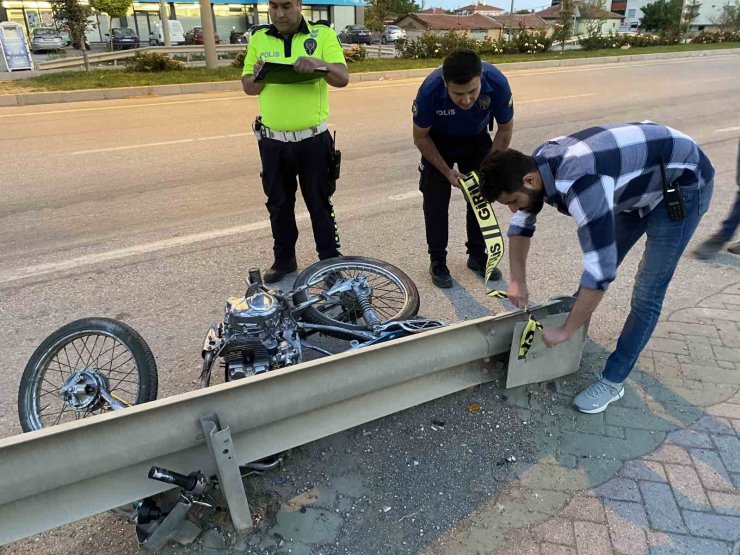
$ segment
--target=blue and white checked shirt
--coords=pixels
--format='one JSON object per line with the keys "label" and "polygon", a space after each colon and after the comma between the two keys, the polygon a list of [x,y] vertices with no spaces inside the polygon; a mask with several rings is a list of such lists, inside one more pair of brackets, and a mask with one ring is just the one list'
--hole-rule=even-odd
{"label": "blue and white checked shirt", "polygon": [[[714,168],[699,146],[688,136],[674,129],[651,122],[641,122],[588,128],[572,135],[556,138],[538,147],[533,154],[545,186],[545,202],[574,217],[578,226],[578,235],[583,254],[584,271],[580,283],[584,288],[605,290],[616,277],[617,257],[615,215],[624,212],[637,211],[641,218],[650,213],[664,198],[660,167],[661,160],[665,167],[667,181],[682,186],[697,185],[702,187],[714,178]],[[519,210],[511,219],[508,236],[533,236],[537,215]]]}

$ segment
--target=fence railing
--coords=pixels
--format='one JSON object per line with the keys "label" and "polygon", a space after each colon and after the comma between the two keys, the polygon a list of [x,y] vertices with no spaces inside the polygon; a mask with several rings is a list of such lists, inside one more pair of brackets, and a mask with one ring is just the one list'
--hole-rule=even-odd
{"label": "fence railing", "polygon": [[[190,64],[197,63],[193,58],[203,58],[205,54],[203,45],[165,46],[149,46],[140,48],[110,52],[92,53],[88,55],[88,62],[93,66],[101,66],[116,65],[134,57],[136,53],[145,52],[156,52],[180,58],[185,58],[185,63]],[[76,55],[37,63],[37,68],[42,70],[55,69],[72,69],[84,67],[83,56]],[[244,44],[221,44],[216,46],[220,64],[229,64],[237,54],[245,50],[248,46]],[[365,47],[367,58],[396,58],[396,48],[392,45],[370,45]],[[354,45],[342,44],[344,50],[350,50]]]}

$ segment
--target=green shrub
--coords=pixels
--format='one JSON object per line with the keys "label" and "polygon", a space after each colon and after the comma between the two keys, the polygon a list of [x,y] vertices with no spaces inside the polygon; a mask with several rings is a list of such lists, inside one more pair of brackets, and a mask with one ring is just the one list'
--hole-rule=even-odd
{"label": "green shrub", "polygon": [[707,33],[704,32],[692,38],[691,42],[697,44],[719,43],[726,42],[740,42],[740,32],[718,31],[719,32]]}
{"label": "green shrub", "polygon": [[358,44],[356,44],[351,46],[351,48],[344,50],[345,59],[348,63],[361,61],[367,58],[367,53],[366,48]]}
{"label": "green shrub", "polygon": [[246,49],[243,51],[238,53],[232,63],[232,67],[243,68],[247,51]]}
{"label": "green shrub", "polygon": [[156,52],[137,52],[133,58],[126,60],[125,65],[127,70],[141,72],[160,72],[178,70],[184,69],[184,65],[181,61],[174,60],[167,55]]}
{"label": "green shrub", "polygon": [[493,40],[487,37],[482,40],[473,39],[460,32],[450,31],[441,37],[427,32],[412,41],[403,40],[397,41],[396,46],[403,58],[425,59],[430,58],[442,58],[458,48],[470,48],[482,55],[511,54],[518,53],[536,53],[548,51],[552,45],[552,38],[548,37],[546,32],[530,32],[523,29],[516,31],[510,41],[505,36],[497,40]]}
{"label": "green shrub", "polygon": [[679,44],[680,40],[680,34],[673,32],[667,32],[656,35],[642,33],[635,35],[630,35],[611,32],[607,34],[589,34],[579,38],[578,42],[584,50],[592,50],[616,48],[631,47],[637,48],[641,47]]}

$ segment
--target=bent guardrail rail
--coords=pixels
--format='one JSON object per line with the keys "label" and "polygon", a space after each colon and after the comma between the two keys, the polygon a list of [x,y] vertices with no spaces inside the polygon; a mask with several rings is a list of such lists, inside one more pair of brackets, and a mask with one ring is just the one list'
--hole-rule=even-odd
{"label": "bent guardrail rail", "polygon": [[[515,324],[528,318],[521,310],[444,327],[433,331],[236,381],[182,394],[126,409],[0,440],[0,475],[8,477],[0,491],[0,546],[158,493],[172,487],[146,478],[150,466],[161,466],[186,474],[196,469],[212,475],[217,469],[209,450],[199,419],[215,412],[223,425],[229,427],[238,464],[251,462],[492,379],[490,359],[510,351]],[[531,310],[536,318],[570,311],[573,298],[554,300]]]}

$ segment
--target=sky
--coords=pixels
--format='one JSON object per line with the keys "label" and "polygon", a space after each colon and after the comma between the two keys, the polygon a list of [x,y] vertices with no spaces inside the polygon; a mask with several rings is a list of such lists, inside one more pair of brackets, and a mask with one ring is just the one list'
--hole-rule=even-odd
{"label": "sky", "polygon": [[[424,0],[424,8],[439,7],[446,9],[455,9],[462,6],[471,4],[476,0]],[[514,10],[525,9],[534,9],[538,11],[550,6],[552,2],[545,0],[514,0]],[[511,5],[511,0],[488,0],[484,3],[502,8],[509,12]],[[416,0],[417,4],[421,4],[421,0]]]}

